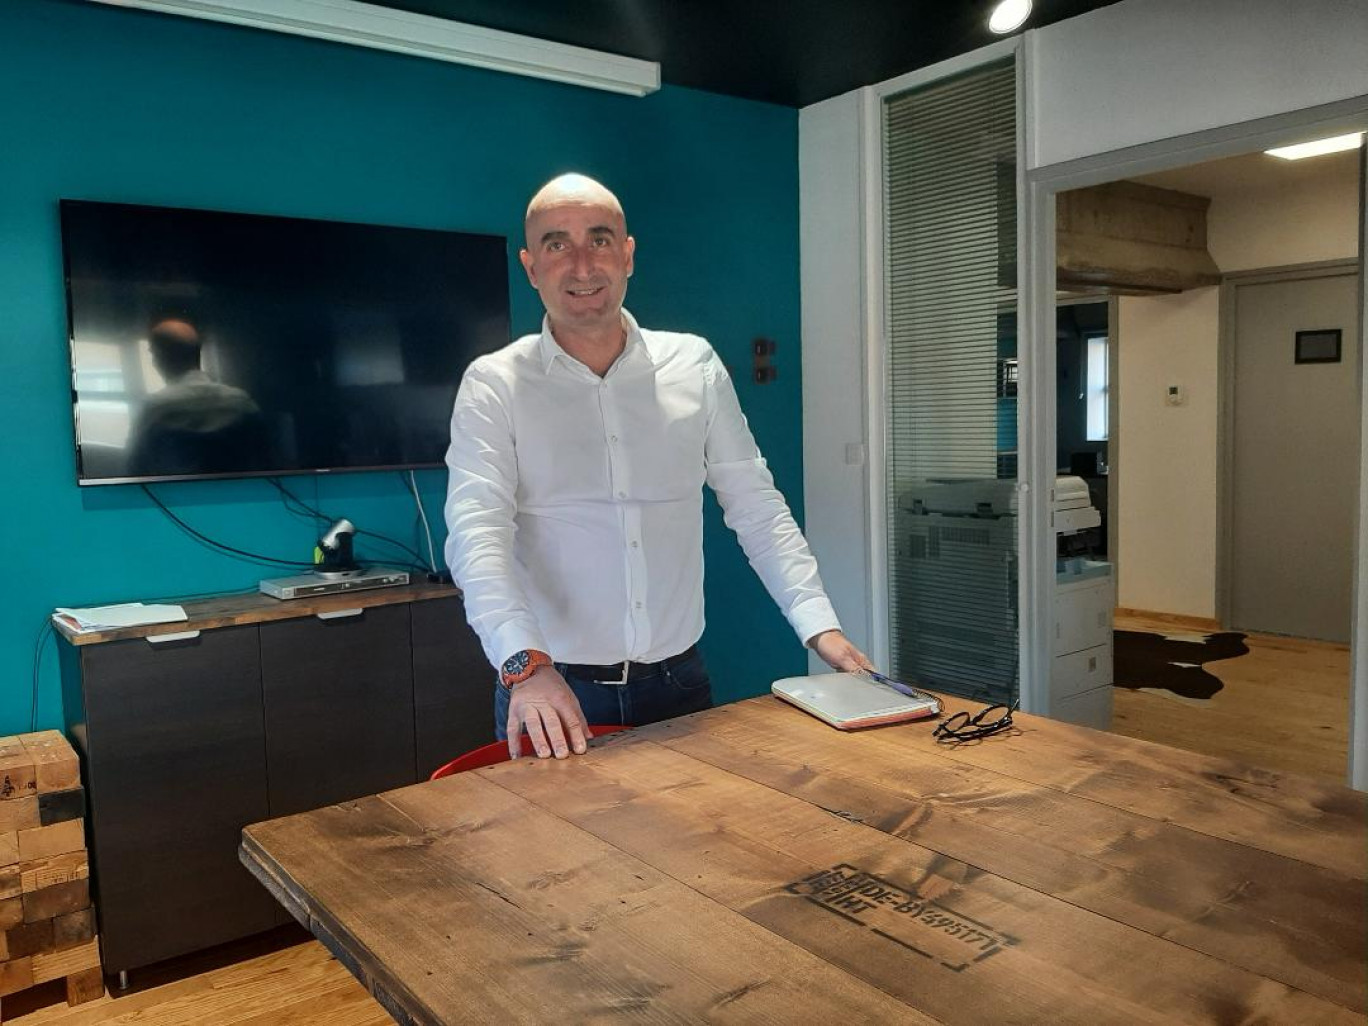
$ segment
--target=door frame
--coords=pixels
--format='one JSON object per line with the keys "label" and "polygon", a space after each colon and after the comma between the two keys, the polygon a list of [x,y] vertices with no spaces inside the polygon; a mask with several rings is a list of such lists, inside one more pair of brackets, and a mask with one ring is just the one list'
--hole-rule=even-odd
{"label": "door frame", "polygon": [[[859,106],[861,146],[861,269],[865,387],[865,437],[867,445],[866,508],[866,564],[869,569],[869,656],[878,666],[891,666],[890,613],[886,435],[890,382],[887,372],[887,317],[885,289],[886,258],[884,242],[887,221],[884,200],[884,102],[893,96],[1010,59],[1015,62],[1016,98],[1017,205],[1020,212],[1024,201],[1023,155],[1026,151],[1025,64],[1022,36],[1017,36],[859,90]],[[1024,232],[1019,221],[1017,247],[1018,269],[1017,295],[1019,326],[1022,322]],[[1025,608],[1020,606],[1019,638],[1025,638]]]}
{"label": "door frame", "polygon": [[[1234,510],[1235,354],[1238,289],[1245,286],[1302,281],[1361,274],[1361,259],[1323,261],[1236,272],[1223,276],[1220,284],[1218,321],[1217,424],[1217,484],[1216,519],[1219,534],[1216,549],[1216,617],[1224,629],[1232,629],[1234,546]],[[1359,354],[1361,360],[1364,349],[1361,311],[1359,311]]]}
{"label": "door frame", "polygon": [[[1019,314],[1022,331],[1020,388],[1036,400],[1020,412],[1019,450],[1026,458],[1019,467],[1023,484],[1021,557],[1022,577],[1022,650],[1021,705],[1028,711],[1047,709],[1052,656],[1055,543],[1051,515],[1053,490],[1042,485],[1053,480],[1055,453],[1055,345],[1056,196],[1060,192],[1294,143],[1305,139],[1368,131],[1368,94],[1287,113],[1142,144],[1027,171],[1019,220],[1023,258]],[[1368,474],[1361,474],[1356,533],[1350,692],[1348,783],[1361,790],[1368,790],[1368,514]],[[1364,176],[1365,150],[1360,149],[1360,258],[1368,225],[1368,176]],[[1368,452],[1368,404],[1364,402],[1360,427],[1361,453]],[[1368,276],[1361,275],[1360,324],[1368,301]],[[1361,368],[1361,395],[1368,384],[1368,368]],[[1029,490],[1030,481],[1042,486]]]}
{"label": "door frame", "polygon": [[1105,304],[1107,308],[1108,378],[1108,392],[1107,483],[1106,522],[1107,561],[1111,566],[1112,591],[1118,594],[1120,569],[1116,560],[1118,540],[1117,530],[1119,478],[1118,472],[1120,440],[1119,392],[1119,298],[1115,293],[1093,294],[1069,294],[1056,292],[1056,311],[1062,306]]}

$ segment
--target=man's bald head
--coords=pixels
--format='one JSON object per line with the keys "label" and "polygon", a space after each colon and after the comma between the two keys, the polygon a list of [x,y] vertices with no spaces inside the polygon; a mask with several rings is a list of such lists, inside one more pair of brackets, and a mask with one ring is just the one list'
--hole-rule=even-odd
{"label": "man's bald head", "polygon": [[623,336],[621,307],[632,271],[635,240],[627,233],[624,214],[618,198],[601,183],[580,174],[566,174],[549,181],[533,197],[528,206],[525,221],[526,246],[519,255],[530,282],[542,298],[553,331],[564,346],[573,335],[596,336],[621,344]]}
{"label": "man's bald head", "polygon": [[200,366],[201,341],[197,330],[191,322],[179,317],[165,317],[154,322],[149,333],[149,344],[155,365],[165,377],[174,378]]}
{"label": "man's bald head", "polygon": [[599,182],[582,174],[570,173],[558,176],[545,184],[531,199],[526,211],[524,225],[529,244],[533,241],[529,232],[530,224],[538,214],[564,206],[600,207],[611,213],[618,222],[617,226],[625,235],[625,214],[617,196]]}

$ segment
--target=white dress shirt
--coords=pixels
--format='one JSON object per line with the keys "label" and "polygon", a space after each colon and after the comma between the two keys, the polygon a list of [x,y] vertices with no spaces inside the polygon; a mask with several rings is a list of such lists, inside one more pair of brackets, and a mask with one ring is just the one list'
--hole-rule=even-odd
{"label": "white dress shirt", "polygon": [[601,664],[654,661],[679,654],[699,639],[703,630],[702,485],[712,486],[730,526],[764,584],[802,641],[839,626],[813,558],[752,437],[727,371],[708,342],[694,335],[644,330],[623,310],[628,331],[625,349],[602,379],[559,347],[548,326],[472,363],[462,379],[452,414],[445,558],[464,597],[467,616],[494,667],[522,648],[546,651],[558,662]]}

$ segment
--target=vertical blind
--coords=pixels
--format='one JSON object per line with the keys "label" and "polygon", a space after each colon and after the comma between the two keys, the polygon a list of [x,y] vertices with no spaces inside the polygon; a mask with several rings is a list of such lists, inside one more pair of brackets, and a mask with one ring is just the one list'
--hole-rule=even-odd
{"label": "vertical blind", "polygon": [[894,673],[942,690],[993,701],[1013,700],[1017,682],[1015,451],[1015,368],[1016,200],[1016,70],[1010,60],[889,98],[884,105],[887,383],[887,482],[890,636]]}

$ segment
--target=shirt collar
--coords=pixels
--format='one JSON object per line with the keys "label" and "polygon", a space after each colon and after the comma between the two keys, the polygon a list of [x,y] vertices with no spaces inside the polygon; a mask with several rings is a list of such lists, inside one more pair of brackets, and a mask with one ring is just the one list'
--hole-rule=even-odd
{"label": "shirt collar", "polygon": [[[549,373],[551,367],[558,356],[568,360],[572,359],[563,349],[555,339],[551,330],[548,317],[544,316],[539,344],[541,360],[544,372]],[[651,347],[635,319],[624,307],[621,312],[628,332],[623,357],[629,356],[635,349],[639,349],[651,362],[656,362]]]}

